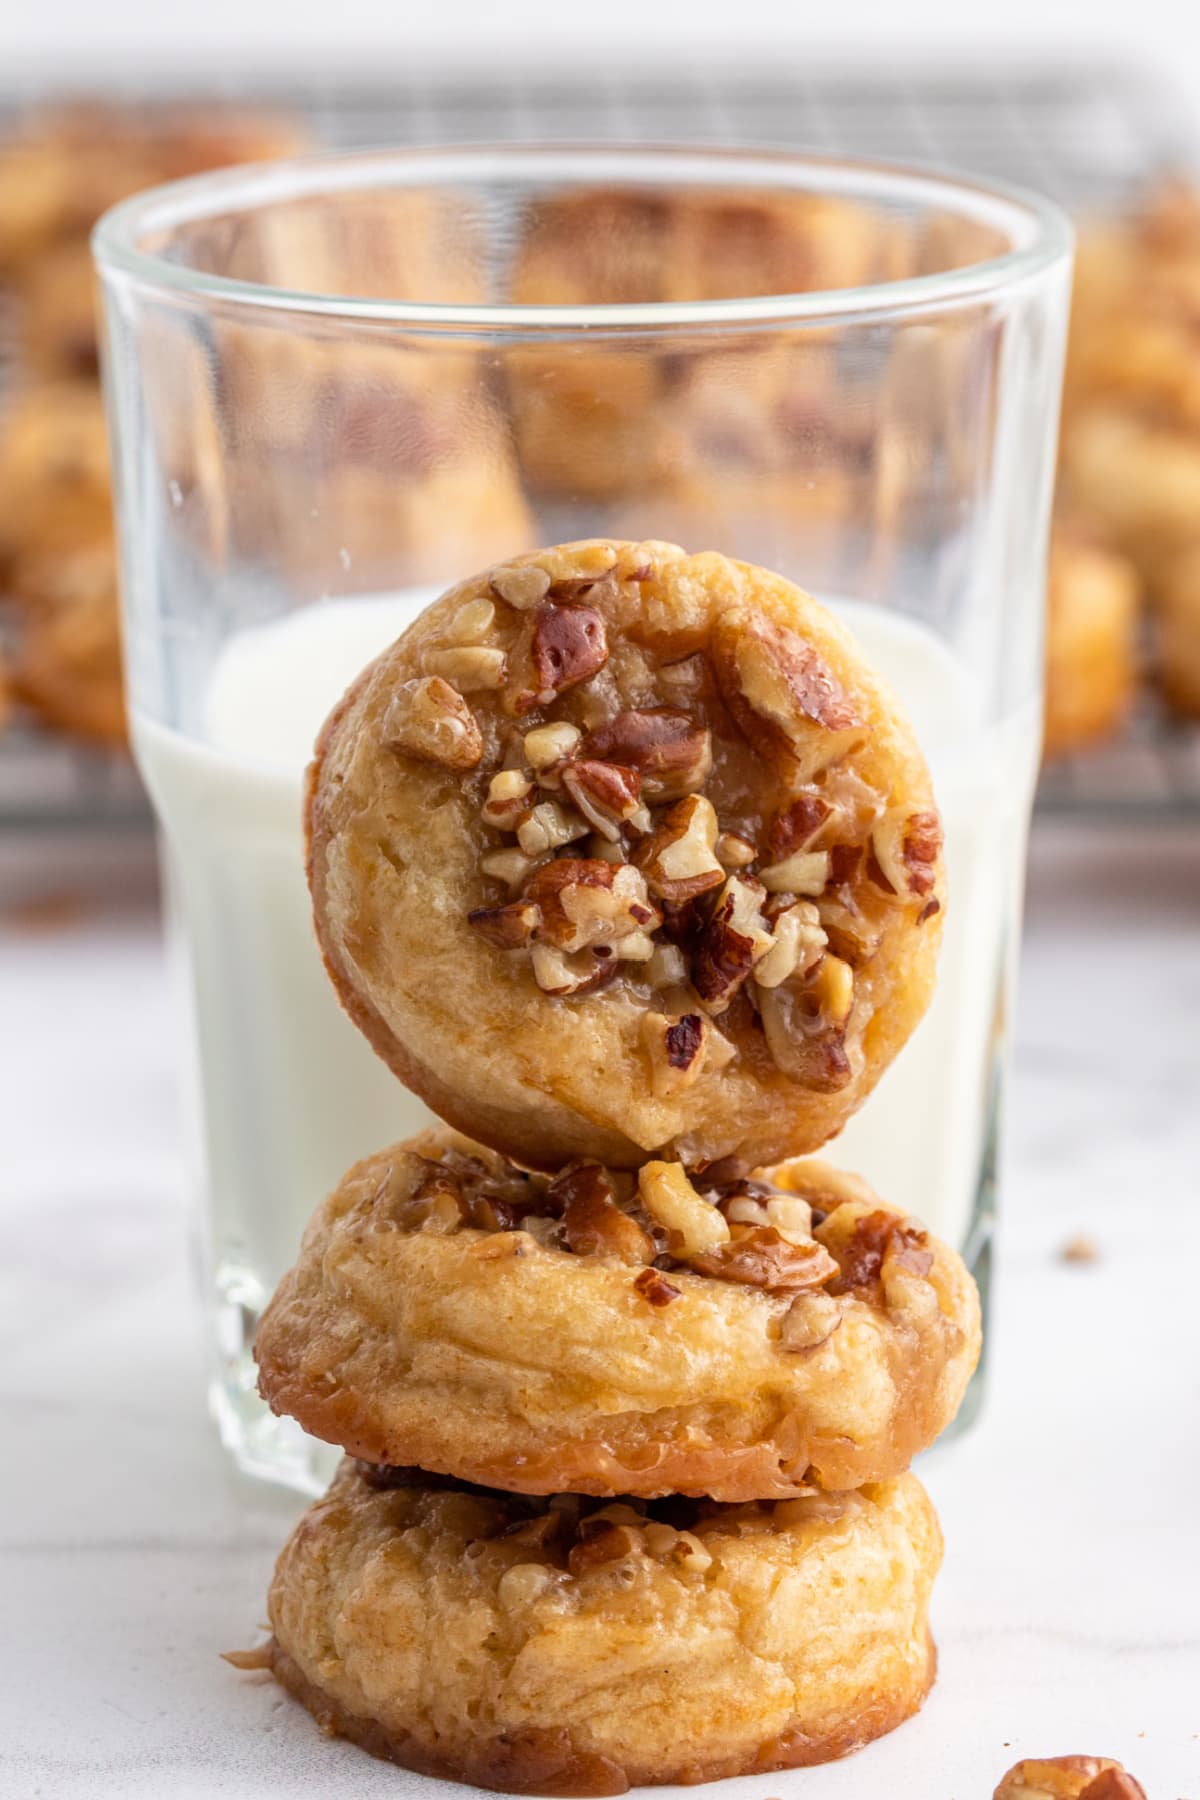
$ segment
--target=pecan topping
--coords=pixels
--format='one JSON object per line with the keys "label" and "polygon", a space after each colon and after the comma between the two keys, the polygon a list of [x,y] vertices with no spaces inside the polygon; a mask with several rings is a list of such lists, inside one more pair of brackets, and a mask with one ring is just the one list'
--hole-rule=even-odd
{"label": "pecan topping", "polygon": [[735,610],[718,621],[714,634],[713,654],[719,682],[735,718],[752,740],[764,739],[795,763],[797,779],[805,781],[842,758],[863,738],[863,726],[854,704],[821,656],[793,631],[754,614]]}
{"label": "pecan topping", "polygon": [[687,713],[671,708],[622,711],[590,731],[585,747],[586,755],[623,764],[639,772],[646,797],[650,801],[674,800],[703,786],[712,764],[710,731],[696,725]]}
{"label": "pecan topping", "polygon": [[760,869],[759,879],[768,893],[784,892],[817,897],[823,892],[829,880],[831,865],[830,853],[825,851],[797,851],[782,861]]}
{"label": "pecan topping", "polygon": [[621,825],[640,810],[641,779],[636,769],[609,762],[583,759],[568,764],[563,771],[562,783],[580,813],[604,836],[615,843],[619,838]]}
{"label": "pecan topping", "polygon": [[815,794],[804,794],[795,799],[775,816],[768,830],[767,849],[772,862],[781,862],[796,852],[807,849],[816,837],[833,810],[828,801]]}
{"label": "pecan topping", "polygon": [[579,1524],[580,1540],[569,1552],[567,1561],[569,1573],[578,1576],[596,1567],[628,1558],[642,1549],[641,1533],[633,1526],[600,1518],[592,1529],[592,1519],[585,1519]]}
{"label": "pecan topping", "polygon": [[613,1256],[627,1263],[645,1265],[653,1262],[657,1250],[650,1237],[618,1204],[611,1179],[600,1164],[581,1164],[561,1173],[549,1187],[547,1198],[553,1205],[561,1204],[564,1239],[573,1253]]}
{"label": "pecan topping", "polygon": [[564,953],[552,945],[535,941],[531,947],[530,954],[535,981],[542,991],[557,997],[570,997],[594,991],[608,984],[616,975],[618,964],[614,958],[603,959],[589,951],[571,955]]}
{"label": "pecan topping", "polygon": [[526,855],[534,857],[553,851],[587,834],[587,824],[572,812],[552,800],[544,800],[519,815],[514,823],[518,844]]}
{"label": "pecan topping", "polygon": [[443,678],[464,692],[500,689],[504,682],[506,663],[504,653],[500,649],[474,645],[459,645],[445,648],[427,650],[422,660],[428,674]]}
{"label": "pecan topping", "polygon": [[689,1014],[668,1023],[664,1035],[666,1060],[673,1069],[688,1071],[699,1055],[703,1042],[706,1023],[699,1014]]}
{"label": "pecan topping", "polygon": [[763,890],[755,883],[733,876],[728,879],[711,918],[699,933],[693,954],[692,979],[697,992],[711,1012],[720,1012],[728,1006],[758,960],[770,950],[773,941],[758,907]]}
{"label": "pecan topping", "polygon": [[836,1300],[827,1292],[821,1290],[799,1293],[782,1321],[780,1333],[780,1342],[783,1349],[792,1354],[804,1354],[819,1348],[830,1339],[841,1323],[841,1312]]}
{"label": "pecan topping", "polygon": [[677,904],[687,901],[724,883],[725,871],[714,853],[718,832],[717,818],[711,804],[703,795],[688,795],[671,806],[658,822],[656,829],[638,846],[633,859],[645,875],[649,889],[654,895]]}
{"label": "pecan topping", "polygon": [[508,604],[518,610],[525,611],[539,604],[545,597],[551,585],[550,576],[541,568],[531,565],[497,569],[492,576],[490,584],[494,593]]}
{"label": "pecan topping", "polygon": [[439,675],[406,682],[393,696],[383,719],[383,741],[390,749],[459,770],[474,768],[484,755],[481,729],[463,696]]}
{"label": "pecan topping", "polygon": [[767,1045],[779,1069],[813,1092],[829,1093],[839,1091],[853,1079],[853,1070],[846,1047],[844,1030],[823,1020],[816,995],[787,981],[776,988],[758,989],[758,1003]]}
{"label": "pecan topping", "polygon": [[475,908],[468,913],[468,923],[489,945],[502,950],[520,949],[529,945],[540,923],[539,908],[523,901],[500,906]]}
{"label": "pecan topping", "polygon": [[754,968],[754,978],[759,987],[775,988],[798,971],[804,975],[822,955],[827,941],[815,907],[806,901],[788,907],[775,918],[772,927],[773,940],[771,946]]}
{"label": "pecan topping", "polygon": [[661,1097],[669,1097],[692,1085],[704,1067],[722,1068],[733,1058],[733,1048],[702,1014],[690,1013],[675,1017],[653,1012],[644,1016],[641,1028],[649,1059],[653,1092]]}
{"label": "pecan topping", "polygon": [[837,1273],[838,1265],[822,1245],[813,1240],[803,1243],[792,1242],[772,1226],[737,1226],[731,1241],[690,1259],[692,1267],[699,1273],[777,1292],[821,1286]]}
{"label": "pecan topping", "polygon": [[712,1251],[729,1241],[730,1229],[725,1219],[715,1206],[700,1196],[679,1164],[653,1161],[644,1164],[638,1175],[638,1187],[643,1205],[652,1220],[668,1232],[672,1255],[689,1260],[705,1252]]}
{"label": "pecan topping", "polygon": [[613,864],[601,859],[564,857],[540,865],[528,882],[523,899],[540,909],[541,921],[537,934],[540,940],[572,953],[594,945],[617,945],[622,939],[658,926],[660,914],[650,905],[642,875],[629,864]]}
{"label": "pecan topping", "polygon": [[827,1290],[833,1296],[848,1292],[879,1291],[884,1260],[892,1260],[916,1275],[926,1275],[933,1264],[933,1254],[925,1248],[928,1240],[926,1232],[907,1226],[899,1215],[881,1209],[856,1218],[849,1239],[839,1260],[839,1272]]}
{"label": "pecan topping", "polygon": [[603,668],[609,658],[604,620],[598,612],[586,606],[563,606],[544,600],[536,613],[531,649],[537,692],[533,704],[547,704],[559,694],[587,679]]}
{"label": "pecan topping", "polygon": [[1045,1759],[1026,1759],[1009,1769],[995,1790],[993,1800],[1146,1800],[1144,1788],[1115,1761],[1087,1756],[1072,1755]]}
{"label": "pecan topping", "polygon": [[564,720],[532,728],[524,737],[523,748],[525,758],[544,786],[547,773],[573,755],[578,748],[582,735],[578,727]]}
{"label": "pecan topping", "polygon": [[673,1284],[658,1270],[652,1267],[646,1267],[634,1278],[633,1286],[637,1293],[650,1304],[657,1308],[664,1308],[680,1295],[682,1290]]}
{"label": "pecan topping", "polygon": [[868,858],[868,873],[874,884],[889,894],[910,894],[927,898],[935,885],[942,844],[940,817],[934,812],[925,811],[909,815],[890,813],[876,826],[871,839],[872,854]]}

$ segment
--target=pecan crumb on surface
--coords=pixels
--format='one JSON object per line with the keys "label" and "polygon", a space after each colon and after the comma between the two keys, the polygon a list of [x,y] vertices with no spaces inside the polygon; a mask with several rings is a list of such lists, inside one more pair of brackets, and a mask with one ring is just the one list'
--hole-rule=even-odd
{"label": "pecan crumb on surface", "polygon": [[1064,1262],[1078,1264],[1090,1264],[1100,1260],[1100,1249],[1095,1239],[1082,1232],[1073,1236],[1062,1245],[1059,1258]]}
{"label": "pecan crumb on surface", "polygon": [[633,1286],[638,1293],[654,1307],[663,1308],[679,1297],[682,1290],[673,1284],[658,1270],[652,1267],[647,1267],[634,1279]]}

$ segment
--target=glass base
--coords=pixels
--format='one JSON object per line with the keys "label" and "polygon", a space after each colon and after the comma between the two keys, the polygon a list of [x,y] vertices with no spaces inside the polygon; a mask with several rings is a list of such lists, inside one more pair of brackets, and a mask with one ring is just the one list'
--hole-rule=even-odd
{"label": "glass base", "polygon": [[227,1261],[217,1268],[214,1315],[218,1368],[209,1386],[209,1406],[223,1445],[241,1472],[253,1479],[279,1485],[315,1498],[325,1491],[341,1457],[341,1450],[308,1436],[293,1419],[274,1416],[258,1393],[252,1341],[268,1296],[252,1271]]}

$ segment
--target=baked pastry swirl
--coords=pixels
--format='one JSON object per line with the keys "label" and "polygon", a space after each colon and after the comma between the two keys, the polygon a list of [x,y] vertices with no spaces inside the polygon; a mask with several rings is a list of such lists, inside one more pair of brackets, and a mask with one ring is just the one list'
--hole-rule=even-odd
{"label": "baked pastry swirl", "polygon": [[233,1658],[241,1666],[268,1666],[326,1729],[407,1767],[504,1791],[555,1795],[620,1793],[631,1784],[696,1781],[815,1763],[841,1756],[893,1728],[920,1708],[936,1668],[926,1609],[942,1550],[936,1516],[919,1482],[910,1475],[851,1494],[821,1494],[777,1504],[727,1508],[676,1501],[597,1507],[570,1495],[538,1502],[434,1480],[414,1469],[365,1473],[345,1463],[327,1496],[307,1511],[279,1559],[268,1603],[274,1638],[263,1651]]}
{"label": "baked pastry swirl", "polygon": [[782,578],[712,553],[690,556],[673,544],[591,541],[533,553],[452,588],[362,675],[325,726],[309,778],[309,872],[318,938],[343,1004],[397,1074],[451,1124],[529,1164],[553,1169],[578,1156],[633,1168],[660,1151],[697,1166],[732,1157],[755,1164],[818,1147],[857,1109],[923,1014],[932,990],[943,900],[941,830],[924,761],[896,701],[831,614]]}
{"label": "baked pastry swirl", "polygon": [[847,1488],[898,1474],[953,1418],[980,1353],[977,1291],[958,1254],[882,1203],[862,1181],[810,1159],[698,1190],[678,1164],[648,1163],[635,1175],[580,1163],[551,1178],[530,1174],[450,1133],[437,1130],[369,1158],[352,1169],[310,1222],[296,1267],[285,1277],[260,1323],[255,1349],[264,1397],[311,1432],[373,1463],[413,1464],[524,1493],[705,1494],[727,1502],[795,1495],[812,1487]]}

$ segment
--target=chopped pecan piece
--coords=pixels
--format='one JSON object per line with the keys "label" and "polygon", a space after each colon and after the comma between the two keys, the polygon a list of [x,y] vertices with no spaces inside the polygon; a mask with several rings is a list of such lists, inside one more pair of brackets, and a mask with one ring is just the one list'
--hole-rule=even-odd
{"label": "chopped pecan piece", "polygon": [[491,779],[487,799],[484,804],[481,815],[485,823],[499,830],[515,830],[517,821],[529,808],[529,798],[533,791],[533,784],[521,770],[499,770]]}
{"label": "chopped pecan piece", "polygon": [[673,800],[702,787],[712,767],[711,734],[684,712],[670,708],[622,711],[591,730],[584,749],[588,756],[619,763],[639,771],[646,798],[651,801]]}
{"label": "chopped pecan piece", "polygon": [[633,1218],[618,1205],[614,1187],[606,1171],[599,1164],[582,1164],[563,1172],[552,1182],[547,1198],[556,1209],[561,1205],[565,1242],[573,1253],[612,1256],[632,1265],[647,1265],[653,1262],[656,1252],[654,1243]]}
{"label": "chopped pecan piece", "polygon": [[783,753],[795,767],[795,779],[805,782],[846,755],[863,740],[864,728],[855,706],[821,656],[795,632],[757,615],[735,609],[716,622],[713,650],[718,679],[731,711],[751,741],[761,741]]}
{"label": "chopped pecan piece", "polygon": [[583,735],[578,727],[566,721],[558,721],[533,728],[523,738],[523,751],[526,760],[544,786],[546,774],[575,753]]}
{"label": "chopped pecan piece", "polygon": [[815,1092],[830,1093],[839,1091],[853,1079],[853,1069],[846,1047],[844,1029],[823,1019],[814,996],[806,989],[788,981],[775,988],[758,989],[759,1009],[768,1048],[777,1067],[801,1085]]}
{"label": "chopped pecan piece", "polygon": [[533,857],[552,851],[587,834],[588,827],[585,822],[553,800],[544,800],[520,814],[514,822],[518,844],[524,853]]}
{"label": "chopped pecan piece", "polygon": [[535,860],[516,847],[488,853],[480,859],[480,868],[482,873],[492,879],[501,881],[512,891],[521,886],[536,866]]}
{"label": "chopped pecan piece", "polygon": [[506,665],[504,653],[500,649],[474,645],[460,645],[425,651],[422,664],[430,675],[443,678],[464,692],[500,689],[504,682]]}
{"label": "chopped pecan piece", "polygon": [[490,631],[495,619],[495,605],[484,597],[466,603],[457,610],[452,621],[450,634],[455,644],[466,645],[476,644]]}
{"label": "chopped pecan piece", "polygon": [[542,918],[538,907],[525,902],[514,902],[502,906],[476,908],[468,913],[468,923],[492,947],[504,950],[524,948],[530,944]]}
{"label": "chopped pecan piece", "polygon": [[571,997],[595,991],[609,983],[615,976],[618,966],[614,958],[603,959],[590,951],[571,954],[564,953],[552,945],[535,941],[531,947],[530,954],[535,981],[542,991],[555,997]]}
{"label": "chopped pecan piece", "polygon": [[698,934],[692,953],[692,982],[709,1011],[721,1012],[728,1006],[754,966],[771,949],[773,940],[759,909],[762,891],[758,884],[732,875],[726,882],[714,912]]}
{"label": "chopped pecan piece", "polygon": [[906,1224],[902,1216],[885,1210],[876,1210],[855,1219],[849,1238],[839,1249],[839,1272],[827,1290],[834,1296],[849,1292],[880,1294],[884,1260],[893,1261],[913,1274],[926,1275],[933,1264],[933,1255],[927,1248],[927,1233]]}
{"label": "chopped pecan piece", "polygon": [[780,862],[768,865],[760,870],[759,878],[768,893],[788,892],[800,895],[819,896],[824,890],[830,878],[831,862],[830,853],[825,851],[797,851]]}
{"label": "chopped pecan piece", "polygon": [[752,970],[758,987],[776,988],[798,971],[803,975],[822,957],[827,940],[815,908],[809,902],[798,902],[782,911],[772,922],[772,945]]}
{"label": "chopped pecan piece", "polygon": [[784,1350],[794,1354],[808,1353],[820,1347],[829,1340],[841,1323],[841,1311],[836,1300],[825,1290],[799,1293],[783,1320],[780,1329],[780,1343]]}
{"label": "chopped pecan piece", "polygon": [[542,569],[533,565],[499,568],[491,577],[491,588],[498,597],[517,610],[525,611],[538,605],[548,593],[551,583],[550,576]]}
{"label": "chopped pecan piece", "polygon": [[580,1523],[580,1541],[570,1549],[567,1560],[569,1572],[575,1577],[608,1563],[624,1560],[643,1549],[642,1533],[634,1526],[602,1519],[596,1524],[589,1518]]}
{"label": "chopped pecan piece", "polygon": [[643,1165],[638,1177],[638,1187],[642,1202],[651,1219],[668,1232],[671,1254],[682,1260],[690,1260],[703,1253],[713,1251],[730,1240],[730,1227],[714,1205],[700,1196],[679,1164],[652,1161]]}
{"label": "chopped pecan piece", "polygon": [[880,926],[869,921],[855,905],[846,903],[845,899],[832,897],[827,893],[820,898],[819,914],[822,927],[826,933],[831,950],[853,969],[860,968],[875,954],[881,940],[882,930]]}
{"label": "chopped pecan piece", "polygon": [[650,836],[638,845],[633,857],[637,867],[644,872],[650,892],[673,903],[683,903],[724,883],[726,874],[714,851],[718,830],[717,816],[706,797],[694,794],[683,797],[667,810]]}
{"label": "chopped pecan piece", "polygon": [[641,779],[636,769],[609,762],[581,758],[568,764],[563,771],[562,783],[578,810],[602,835],[615,843],[619,838],[621,825],[632,818],[640,809]]}
{"label": "chopped pecan piece", "polygon": [[674,1299],[679,1297],[682,1290],[669,1281],[660,1271],[652,1267],[647,1267],[634,1279],[633,1286],[637,1293],[651,1305],[660,1309],[669,1305]]}
{"label": "chopped pecan piece", "polygon": [[1120,1763],[1109,1759],[1075,1755],[1043,1759],[1026,1759],[1008,1770],[995,1790],[993,1800],[1146,1800],[1144,1789],[1124,1769]]}
{"label": "chopped pecan piece", "polygon": [[757,852],[755,845],[737,833],[723,832],[718,837],[715,848],[716,856],[726,870],[737,870],[747,867],[756,860]]}
{"label": "chopped pecan piece", "polygon": [[699,1273],[775,1292],[821,1287],[838,1273],[838,1264],[824,1247],[813,1239],[797,1244],[784,1237],[774,1226],[735,1226],[730,1242],[690,1259],[691,1266]]}
{"label": "chopped pecan piece", "polygon": [[539,939],[571,953],[596,945],[618,945],[622,939],[656,928],[660,915],[649,901],[642,875],[629,864],[613,864],[601,859],[565,857],[542,864],[532,875],[523,898],[539,908],[541,916]]}
{"label": "chopped pecan piece", "polygon": [[643,1016],[641,1030],[650,1065],[652,1090],[660,1097],[669,1097],[691,1086],[706,1066],[723,1067],[733,1058],[733,1048],[701,1013],[688,1013],[673,1017],[659,1013],[650,1013]]}
{"label": "chopped pecan piece", "polygon": [[890,894],[911,894],[924,899],[928,897],[936,883],[937,869],[942,847],[942,831],[939,817],[935,812],[927,811],[906,815],[893,811],[880,821],[872,834],[873,859],[868,858],[868,873],[875,884]]}
{"label": "chopped pecan piece", "polygon": [[545,600],[536,613],[531,648],[536,689],[534,704],[546,705],[559,694],[596,674],[609,659],[604,619],[596,610],[583,606],[564,606]]}
{"label": "chopped pecan piece", "polygon": [[780,862],[811,845],[832,811],[831,805],[823,797],[813,794],[804,794],[792,801],[775,816],[769,828],[767,842],[768,854],[773,862]]}
{"label": "chopped pecan piece", "polygon": [[406,682],[391,699],[382,722],[383,741],[388,748],[457,770],[474,768],[483,756],[483,741],[479,725],[463,696],[439,675]]}

